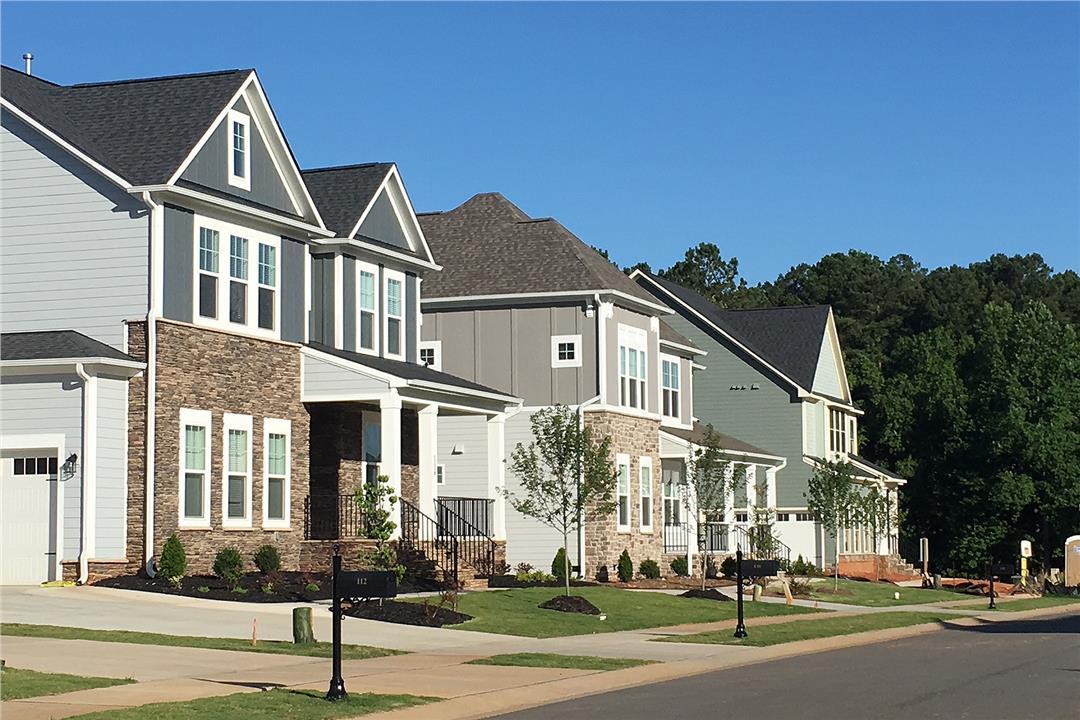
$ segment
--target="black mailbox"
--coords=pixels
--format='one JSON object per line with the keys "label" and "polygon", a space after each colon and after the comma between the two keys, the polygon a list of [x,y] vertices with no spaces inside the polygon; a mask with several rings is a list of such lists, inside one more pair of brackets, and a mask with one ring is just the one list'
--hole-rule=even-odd
{"label": "black mailbox", "polygon": [[752,578],[769,577],[778,576],[779,564],[777,560],[765,560],[743,559],[741,563],[741,572],[744,577]]}
{"label": "black mailbox", "polygon": [[390,571],[353,571],[340,573],[337,582],[337,594],[339,598],[394,598],[397,593],[397,578],[395,573]]}

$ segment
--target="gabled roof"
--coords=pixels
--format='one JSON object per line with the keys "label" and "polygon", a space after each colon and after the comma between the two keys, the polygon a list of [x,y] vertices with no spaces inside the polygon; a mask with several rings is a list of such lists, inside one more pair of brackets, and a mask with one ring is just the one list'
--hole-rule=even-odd
{"label": "gabled roof", "polygon": [[[713,430],[712,434],[721,449],[733,453],[765,456],[775,458],[782,458],[783,456],[771,451],[759,448],[732,436]],[[702,445],[708,437],[708,427],[700,422],[695,421],[691,429],[663,427],[661,431],[697,445]]]}
{"label": "gabled roof", "polygon": [[617,292],[653,306],[658,304],[655,298],[641,289],[615,266],[552,218],[533,219],[499,193],[477,194],[454,210],[417,215],[436,260],[444,266],[444,271],[425,278],[421,292],[425,299],[454,298],[472,296],[526,295],[559,292]]}
{"label": "gabled roof", "polygon": [[5,333],[0,334],[0,360],[6,361],[31,360],[59,360],[102,359],[137,362],[136,358],[126,354],[106,344],[73,330],[61,330],[57,331],[44,331]]}
{"label": "gabled roof", "polygon": [[782,307],[742,310],[728,310],[720,308],[695,291],[645,271],[637,271],[633,274],[645,288],[654,290],[662,299],[667,295],[689,308],[723,332],[729,335],[753,354],[804,390],[810,392],[814,383],[818,359],[831,310],[828,305]]}
{"label": "gabled roof", "polygon": [[188,156],[224,107],[254,71],[234,70],[121,81],[60,86],[4,66],[0,78],[0,94],[23,112],[102,165],[108,168],[134,186],[166,183]]}
{"label": "gabled roof", "polygon": [[690,349],[696,354],[705,354],[705,352],[699,348],[688,338],[679,333],[673,328],[661,319],[659,326],[659,335],[661,343],[668,343]]}
{"label": "gabled roof", "polygon": [[328,229],[334,231],[338,237],[348,237],[363,212],[374,199],[376,193],[394,164],[378,162],[344,166],[302,170],[303,178]]}
{"label": "gabled roof", "polygon": [[852,453],[849,458],[854,464],[863,466],[865,468],[880,474],[888,479],[895,480],[902,480],[903,478],[898,474],[872,462],[861,456]]}

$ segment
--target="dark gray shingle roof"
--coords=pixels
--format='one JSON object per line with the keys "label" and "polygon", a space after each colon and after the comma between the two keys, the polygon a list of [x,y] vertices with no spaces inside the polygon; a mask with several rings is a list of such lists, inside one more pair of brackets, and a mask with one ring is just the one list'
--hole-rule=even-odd
{"label": "dark gray shingle roof", "polygon": [[16,106],[100,163],[135,185],[156,184],[166,182],[188,155],[219,113],[253,71],[248,69],[100,83],[60,86],[32,77],[4,65],[0,79],[0,92]]}
{"label": "dark gray shingle roof", "polygon": [[[806,390],[813,388],[819,355],[830,309],[828,305],[782,307],[742,310],[727,310],[719,308],[695,291],[647,272],[641,273],[658,284],[666,291],[736,339],[753,353]],[[648,290],[650,283],[643,279],[640,285]]]}
{"label": "dark gray shingle roof", "polygon": [[616,267],[554,219],[532,219],[498,192],[476,195],[452,211],[418,215],[421,225],[434,257],[445,269],[425,277],[422,292],[425,298],[439,298],[484,295],[522,294],[562,291],[592,291],[615,290],[654,304],[656,299],[641,289]]}
{"label": "dark gray shingle roof", "polygon": [[489,393],[508,398],[512,397],[504,392],[446,373],[434,370],[424,365],[378,357],[339,349],[317,343],[307,343],[313,349],[339,357],[406,380],[418,380]]}
{"label": "dark gray shingle roof", "polygon": [[661,341],[673,343],[695,349],[701,351],[692,341],[681,334],[661,319],[659,326],[659,334]]}
{"label": "dark gray shingle roof", "polygon": [[851,454],[850,458],[854,461],[886,476],[892,478],[896,478],[903,479],[900,475],[870,461],[859,455]]}
{"label": "dark gray shingle roof", "polygon": [[348,166],[312,169],[302,171],[304,181],[326,226],[340,237],[348,237],[360,216],[374,198],[375,193],[392,167],[393,163],[368,163]]}
{"label": "dark gray shingle roof", "polygon": [[[759,448],[734,437],[714,430],[713,435],[721,448],[725,450],[737,453],[745,453],[783,457],[776,453]],[[662,431],[683,439],[698,445],[703,444],[708,435],[708,427],[700,422],[694,422],[692,430],[663,427]]]}
{"label": "dark gray shingle roof", "polygon": [[0,360],[29,360],[103,358],[118,360],[137,361],[137,359],[99,341],[73,330],[62,330],[58,331],[48,331],[5,333],[0,334]]}

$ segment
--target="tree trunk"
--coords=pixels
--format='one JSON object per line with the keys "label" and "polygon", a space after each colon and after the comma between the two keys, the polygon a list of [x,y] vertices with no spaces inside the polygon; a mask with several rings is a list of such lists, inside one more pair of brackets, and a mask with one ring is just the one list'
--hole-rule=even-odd
{"label": "tree trunk", "polygon": [[568,551],[568,532],[564,530],[563,536],[564,544],[563,542],[564,556],[564,571],[565,595],[570,596],[570,584],[569,569],[570,567]]}
{"label": "tree trunk", "polygon": [[299,607],[293,609],[292,613],[293,627],[293,636],[295,644],[310,644],[315,643],[315,639],[312,627],[312,607]]}
{"label": "tree trunk", "polygon": [[840,543],[839,532],[839,515],[837,515],[836,522],[836,532],[834,532],[834,592],[838,591],[839,567],[839,547]]}

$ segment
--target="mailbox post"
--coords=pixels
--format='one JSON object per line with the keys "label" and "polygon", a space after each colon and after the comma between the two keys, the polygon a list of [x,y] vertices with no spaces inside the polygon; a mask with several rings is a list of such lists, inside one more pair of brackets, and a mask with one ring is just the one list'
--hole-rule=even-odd
{"label": "mailbox post", "polygon": [[332,702],[348,698],[341,672],[341,599],[338,584],[341,567],[340,545],[335,544],[332,560],[332,615],[332,675],[326,699]]}
{"label": "mailbox post", "polygon": [[736,552],[736,571],[737,593],[737,625],[733,636],[738,639],[745,639],[748,635],[744,624],[743,603],[743,588],[742,563],[743,554],[740,545]]}

